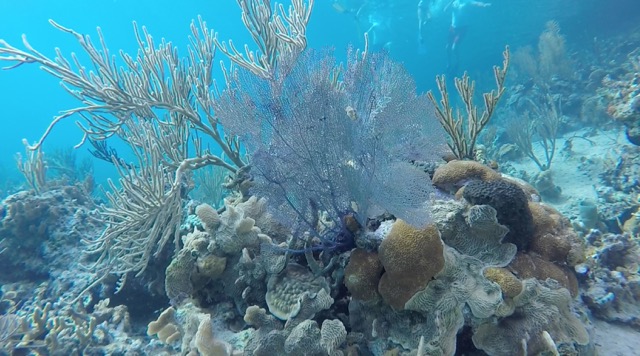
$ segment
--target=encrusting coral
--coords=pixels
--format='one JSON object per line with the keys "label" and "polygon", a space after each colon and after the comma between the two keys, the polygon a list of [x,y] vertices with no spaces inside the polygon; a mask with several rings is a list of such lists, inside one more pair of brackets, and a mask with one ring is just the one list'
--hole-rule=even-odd
{"label": "encrusting coral", "polygon": [[321,276],[314,276],[306,267],[293,263],[289,263],[282,272],[269,278],[267,285],[267,291],[265,298],[269,310],[273,315],[282,320],[287,320],[297,315],[301,307],[301,299],[304,293],[309,293],[313,294],[318,293],[321,289],[327,292],[331,289],[325,278]]}
{"label": "encrusting coral", "polygon": [[579,319],[574,316],[571,307],[572,299],[567,290],[552,284],[546,284],[533,279],[528,279],[523,282],[523,291],[514,298],[515,306],[515,311],[513,315],[501,319],[496,323],[489,321],[479,326],[473,336],[473,342],[478,347],[491,355],[500,356],[510,356],[516,354],[522,354],[531,355],[554,350],[549,350],[549,343],[545,340],[544,333],[548,333],[557,345],[564,344],[576,354],[576,350],[571,344],[584,345],[589,344],[589,335]]}

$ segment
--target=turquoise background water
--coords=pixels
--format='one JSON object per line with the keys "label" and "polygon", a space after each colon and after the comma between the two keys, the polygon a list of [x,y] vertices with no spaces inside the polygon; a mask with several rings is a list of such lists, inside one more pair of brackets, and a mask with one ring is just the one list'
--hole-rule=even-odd
{"label": "turquoise background water", "polygon": [[[61,0],[32,0],[18,1],[0,0],[0,38],[20,47],[22,34],[26,34],[30,44],[46,55],[54,56],[54,48],[58,47],[66,54],[79,51],[79,47],[72,36],[58,31],[48,23],[48,18],[97,40],[95,28],[100,26],[113,53],[120,49],[132,54],[137,50],[132,21],[145,26],[156,39],[165,38],[171,41],[186,55],[190,21],[201,14],[210,27],[219,33],[222,39],[233,38],[238,45],[251,40],[241,23],[239,8],[234,0],[140,1],[109,0],[99,1]],[[461,66],[479,80],[479,87],[492,84],[491,66],[500,62],[502,49],[508,44],[513,48],[529,44],[534,45],[546,22],[551,19],[558,21],[569,45],[575,48],[590,45],[595,37],[605,37],[632,26],[640,17],[640,0],[494,0],[489,8],[476,10],[468,34],[460,48]],[[38,70],[36,66],[25,65],[14,70],[0,72],[0,152],[1,180],[14,175],[14,154],[23,150],[21,139],[26,138],[30,141],[38,140],[55,114],[78,104],[59,85],[58,80]],[[417,0],[400,0],[387,2],[379,0],[379,4],[384,4],[387,27],[381,30],[385,39],[390,42],[389,51],[392,57],[404,63],[414,76],[421,91],[432,88],[435,75],[445,71],[446,64],[445,47],[450,19],[447,13],[435,18],[428,25],[425,37],[426,53],[418,52],[417,29]],[[338,57],[343,58],[349,44],[362,48],[363,44],[363,23],[357,23],[351,15],[335,11],[329,0],[317,0],[308,31],[309,45],[316,48],[333,47]],[[69,119],[55,131],[45,147],[68,147],[80,141],[81,133]],[[111,171],[108,164],[96,162],[96,173],[100,178],[109,175]],[[87,155],[86,149],[80,149],[79,156]]]}

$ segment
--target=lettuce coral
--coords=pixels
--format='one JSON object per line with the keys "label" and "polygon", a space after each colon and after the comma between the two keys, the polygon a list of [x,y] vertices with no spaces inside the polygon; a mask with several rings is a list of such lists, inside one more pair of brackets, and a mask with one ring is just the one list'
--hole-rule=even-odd
{"label": "lettuce coral", "polygon": [[523,280],[523,292],[514,298],[516,309],[513,315],[498,320],[496,323],[489,321],[479,326],[472,338],[475,346],[494,356],[510,356],[516,354],[522,354],[531,355],[549,351],[549,344],[543,335],[545,331],[558,346],[564,344],[572,348],[579,345],[585,345],[589,343],[589,335],[579,319],[574,316],[571,307],[572,298],[567,290],[552,284],[544,284],[534,279]]}

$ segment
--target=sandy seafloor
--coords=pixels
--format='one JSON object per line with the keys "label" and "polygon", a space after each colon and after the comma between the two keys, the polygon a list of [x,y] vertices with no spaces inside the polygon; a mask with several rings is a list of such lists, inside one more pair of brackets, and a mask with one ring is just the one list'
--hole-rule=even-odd
{"label": "sandy seafloor", "polygon": [[[609,162],[614,162],[621,153],[622,147],[631,145],[627,140],[623,131],[617,128],[604,131],[590,128],[567,133],[558,137],[556,144],[556,152],[550,168],[555,185],[562,189],[561,197],[554,199],[544,199],[544,202],[553,206],[571,220],[577,218],[577,205],[580,200],[587,199],[597,203],[598,197],[596,187],[599,181],[598,176]],[[517,161],[511,161],[510,165],[518,171],[524,171],[532,175],[538,173],[539,169],[532,160],[526,156]],[[543,163],[544,152],[541,145],[534,143],[534,153]],[[571,155],[562,151],[568,138],[572,143]]]}
{"label": "sandy seafloor", "polygon": [[[565,134],[558,138],[556,143],[557,151],[551,166],[554,183],[562,189],[562,194],[558,199],[544,201],[556,208],[572,220],[577,219],[577,207],[580,200],[587,199],[594,201],[598,201],[596,186],[599,182],[598,176],[603,170],[608,161],[615,160],[620,154],[623,146],[630,145],[625,136],[623,131],[618,128],[606,130],[596,130],[591,128]],[[595,345],[599,356],[621,356],[640,355],[640,332],[627,325],[614,324],[592,317],[594,329]],[[524,157],[519,160],[510,162],[513,168],[534,174],[540,170],[529,157]],[[563,154],[562,149],[567,139],[572,139],[572,154]],[[545,157],[541,146],[534,144],[534,151],[538,157]]]}
{"label": "sandy seafloor", "polygon": [[637,331],[627,326],[613,324],[597,319],[593,320],[595,334],[595,338],[594,342],[598,355],[603,356],[628,356],[640,354],[640,332]]}

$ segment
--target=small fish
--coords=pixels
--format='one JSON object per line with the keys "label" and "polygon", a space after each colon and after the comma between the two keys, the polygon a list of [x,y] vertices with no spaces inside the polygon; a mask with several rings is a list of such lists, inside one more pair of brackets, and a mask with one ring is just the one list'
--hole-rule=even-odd
{"label": "small fish", "polygon": [[351,120],[356,121],[357,121],[357,114],[356,110],[352,107],[351,106],[347,106],[345,109],[347,115]]}

